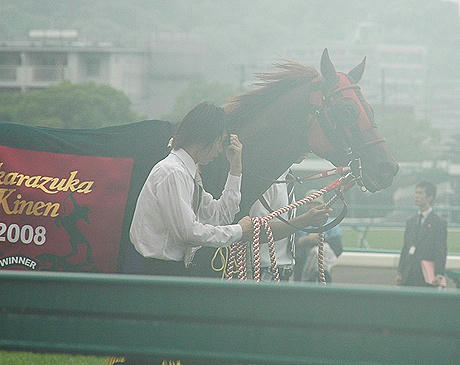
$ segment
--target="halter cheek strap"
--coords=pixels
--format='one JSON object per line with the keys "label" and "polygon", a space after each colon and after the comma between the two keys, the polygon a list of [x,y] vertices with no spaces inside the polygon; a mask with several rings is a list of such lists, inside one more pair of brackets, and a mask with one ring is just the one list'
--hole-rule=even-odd
{"label": "halter cheek strap", "polygon": [[[349,155],[350,159],[359,157],[361,151],[369,146],[386,141],[382,137],[376,136],[373,132],[375,127],[369,106],[362,96],[359,85],[355,84],[351,84],[339,87],[324,95],[321,78],[317,78],[312,83],[312,91],[309,100],[312,110],[307,117],[307,130],[311,131],[309,141],[309,145],[315,153],[322,157],[326,157],[332,150],[342,150],[344,154]],[[360,116],[356,123],[350,128],[345,128],[333,122],[328,113],[328,108],[331,104],[331,100],[338,94],[342,94],[351,90],[355,91],[352,98],[359,102],[360,110]],[[366,128],[360,127],[359,122],[362,118],[363,111],[370,125]],[[355,140],[363,140],[362,144],[356,145]],[[370,139],[365,135],[370,135]],[[347,77],[342,74],[341,77]]]}
{"label": "halter cheek strap", "polygon": [[310,146],[315,153],[322,157],[326,156],[328,151],[335,150],[334,145],[337,146],[342,144],[342,140],[333,130],[333,126],[329,118],[325,114],[325,105],[326,99],[320,87],[314,87],[315,91],[310,92],[309,104],[313,110],[307,115],[307,130],[312,133],[308,133],[308,141]]}

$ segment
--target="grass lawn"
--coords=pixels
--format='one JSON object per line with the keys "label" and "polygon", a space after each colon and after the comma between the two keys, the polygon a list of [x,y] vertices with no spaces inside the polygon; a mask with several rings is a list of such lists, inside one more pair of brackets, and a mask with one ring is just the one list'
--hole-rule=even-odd
{"label": "grass lawn", "polygon": [[[374,228],[370,228],[365,237],[365,243],[367,243],[369,249],[396,250],[402,249],[404,228],[399,229],[395,228],[390,229]],[[343,243],[345,248],[360,248],[360,241],[362,234],[348,227],[343,227]],[[460,254],[460,230],[448,230],[448,254]]]}
{"label": "grass lawn", "polygon": [[24,352],[18,352],[0,351],[0,364],[5,365],[68,365],[105,365],[106,363],[107,357],[86,356],[77,356],[65,354],[43,354]]}

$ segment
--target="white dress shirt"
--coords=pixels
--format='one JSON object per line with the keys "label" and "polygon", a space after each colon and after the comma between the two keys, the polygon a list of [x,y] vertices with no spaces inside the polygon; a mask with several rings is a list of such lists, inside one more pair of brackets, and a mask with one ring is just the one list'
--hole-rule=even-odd
{"label": "white dress shirt", "polygon": [[130,238],[137,251],[145,257],[167,260],[179,261],[183,260],[186,247],[195,246],[203,246],[218,247],[227,246],[241,239],[242,235],[241,225],[236,224],[230,224],[239,210],[241,178],[229,174],[224,190],[220,198],[216,201],[211,194],[203,191],[201,203],[196,216],[192,208],[196,168],[195,162],[184,149],[172,150],[169,155],[153,167],[139,195],[130,230]]}
{"label": "white dress shirt", "polygon": [[428,207],[430,208],[423,212],[422,213],[419,209],[419,214],[423,215],[422,216],[420,224],[422,227],[424,223],[429,214],[432,212],[433,208],[432,207]]}
{"label": "white dress shirt", "polygon": [[[263,195],[269,206],[275,211],[282,207],[288,205],[288,196],[287,185],[283,183],[273,183],[270,187]],[[291,251],[288,246],[289,242],[289,237],[278,240],[275,243],[275,250],[276,260],[278,265],[287,265],[294,264],[294,259]],[[252,217],[262,217],[270,214],[258,199],[251,207],[249,215]],[[268,243],[262,243],[260,246],[260,251],[261,267],[271,267],[268,247]],[[277,179],[280,180],[285,180],[288,170]],[[288,220],[288,214],[287,212],[280,215],[284,219]],[[277,221],[275,217],[273,221]]]}

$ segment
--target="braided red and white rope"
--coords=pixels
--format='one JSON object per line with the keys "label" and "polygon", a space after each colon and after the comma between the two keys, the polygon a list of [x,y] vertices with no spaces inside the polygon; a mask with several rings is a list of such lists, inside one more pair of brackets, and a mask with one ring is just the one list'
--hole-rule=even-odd
{"label": "braided red and white rope", "polygon": [[[334,189],[340,185],[336,181],[308,196],[300,200],[285,206],[263,217],[255,217],[251,218],[253,225],[253,239],[252,246],[253,250],[254,280],[260,282],[260,236],[261,228],[264,228],[268,239],[268,246],[272,272],[276,283],[280,281],[279,271],[277,266],[275,252],[275,243],[269,221],[280,215],[298,207],[304,204],[308,203],[321,196],[327,192]],[[236,265],[238,269],[238,278],[241,280],[247,280],[246,259],[246,248],[244,244],[239,242],[232,244],[229,257],[229,265],[227,271],[227,276],[230,280],[233,276],[234,264],[236,255]],[[321,257],[323,257],[323,248],[321,248]],[[323,269],[323,278],[324,276],[324,266],[321,265]]]}
{"label": "braided red and white rope", "polygon": [[318,243],[318,257],[317,262],[318,266],[319,280],[324,286],[327,282],[326,281],[325,271],[324,260],[324,250],[325,238],[324,233],[320,233],[320,240]]}
{"label": "braided red and white rope", "polygon": [[256,218],[251,218],[253,225],[253,249],[254,271],[253,276],[256,281],[260,281],[260,233],[261,229],[262,221],[263,220],[258,217],[254,217]]}
{"label": "braided red and white rope", "polygon": [[246,280],[247,278],[246,257],[246,250],[245,243],[241,242],[240,242],[238,246],[237,256],[238,268],[238,276],[239,280]]}

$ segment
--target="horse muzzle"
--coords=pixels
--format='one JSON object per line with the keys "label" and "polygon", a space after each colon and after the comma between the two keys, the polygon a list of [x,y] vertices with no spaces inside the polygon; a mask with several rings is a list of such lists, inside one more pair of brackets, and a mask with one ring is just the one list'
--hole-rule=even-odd
{"label": "horse muzzle", "polygon": [[365,187],[368,191],[373,193],[384,189],[388,187],[393,183],[393,179],[399,171],[399,165],[395,162],[386,161],[376,164],[374,171],[366,171],[363,175],[363,183]]}

